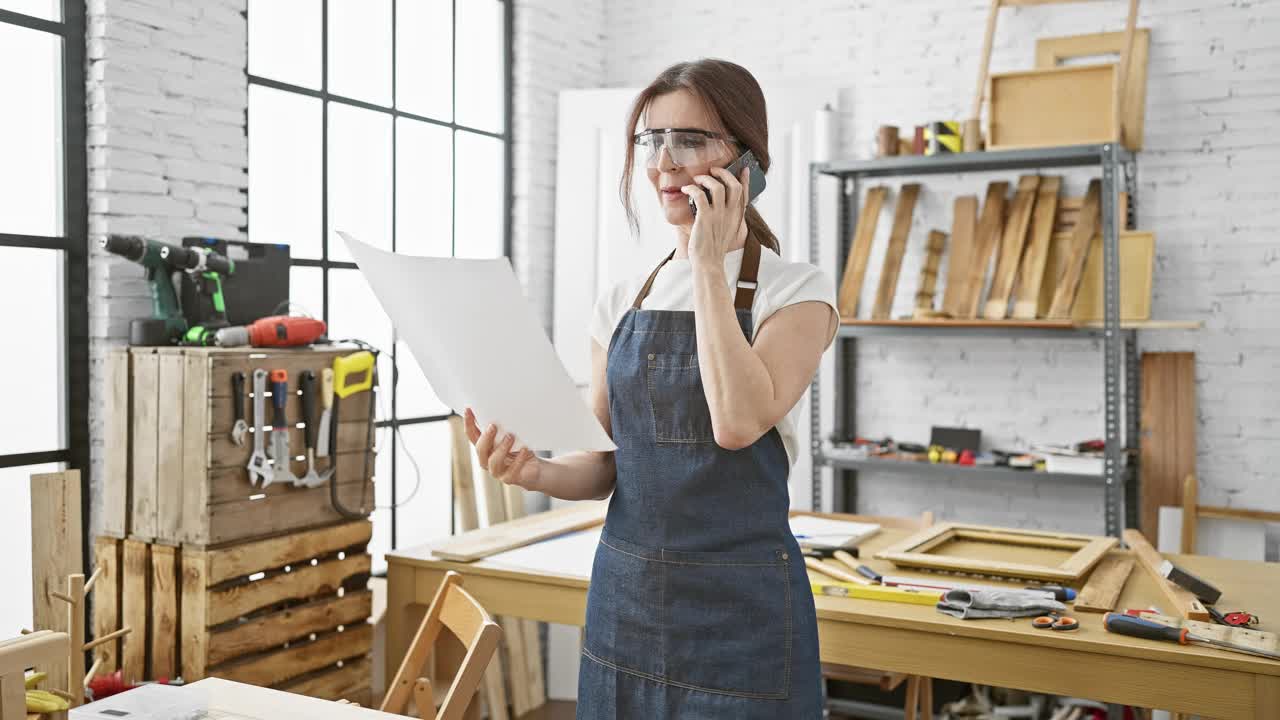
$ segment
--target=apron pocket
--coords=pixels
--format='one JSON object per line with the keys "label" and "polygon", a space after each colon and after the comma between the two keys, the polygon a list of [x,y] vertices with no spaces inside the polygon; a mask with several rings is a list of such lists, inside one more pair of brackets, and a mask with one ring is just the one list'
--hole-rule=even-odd
{"label": "apron pocket", "polygon": [[648,551],[609,534],[606,528],[602,533],[595,557],[589,587],[583,648],[586,653],[611,666],[655,677],[661,671],[660,654],[654,644],[660,618],[662,564],[646,558]]}
{"label": "apron pocket", "polygon": [[784,550],[743,553],[689,552],[662,551],[663,599],[662,643],[665,657],[664,676],[672,683],[701,690],[755,698],[777,699],[789,697],[792,635],[792,596]]}
{"label": "apron pocket", "polygon": [[648,354],[647,387],[656,441],[660,443],[714,443],[710,414],[702,383],[696,354]]}

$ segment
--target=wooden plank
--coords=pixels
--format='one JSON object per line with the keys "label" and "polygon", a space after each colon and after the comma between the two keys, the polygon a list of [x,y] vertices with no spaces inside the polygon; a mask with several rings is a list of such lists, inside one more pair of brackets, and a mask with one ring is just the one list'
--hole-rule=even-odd
{"label": "wooden plank", "polygon": [[462,418],[456,414],[450,416],[448,422],[451,433],[451,473],[455,505],[459,527],[464,530],[473,530],[479,527],[476,499],[474,475],[472,471],[471,456],[471,445],[466,435]]}
{"label": "wooden plank", "polygon": [[[182,414],[183,482],[184,491],[181,500],[181,522],[180,535],[182,540],[200,545],[208,544],[210,479],[207,429],[210,423],[209,384],[209,367],[208,356],[200,353],[189,353],[184,356],[185,380],[182,390],[183,402]],[[246,470],[244,483],[248,484]]]}
{"label": "wooden plank", "polygon": [[1063,270],[1056,283],[1054,298],[1048,313],[1048,318],[1065,319],[1069,316],[1077,294],[1090,242],[1099,225],[1099,217],[1101,185],[1099,180],[1091,180],[1088,186],[1080,217],[1072,233],[1070,244],[1065,255],[1067,259]]}
{"label": "wooden plank", "polygon": [[210,676],[261,686],[275,686],[315,670],[334,665],[339,661],[367,656],[372,647],[372,626],[364,622],[341,632],[336,632],[317,637],[314,641],[292,645],[288,648],[209,669]]}
{"label": "wooden plank", "polygon": [[131,439],[132,445],[132,532],[134,537],[149,541],[155,538],[157,533],[158,468],[159,386],[159,359],[154,350],[132,349],[133,378]]}
{"label": "wooden plank", "polygon": [[1161,554],[1154,549],[1139,530],[1132,528],[1124,530],[1122,534],[1125,543],[1162,594],[1167,607],[1161,607],[1168,614],[1175,614],[1180,617],[1193,620],[1207,621],[1211,618],[1204,606],[1188,591],[1170,582],[1160,574],[1159,568],[1163,561]]}
{"label": "wooden plank", "polygon": [[333,701],[343,699],[369,707],[370,703],[367,698],[371,685],[373,663],[371,657],[367,656],[345,662],[341,668],[327,669],[280,684],[276,689],[320,699]]}
{"label": "wooden plank", "polygon": [[207,590],[209,585],[208,553],[184,548],[181,564],[181,585],[180,589],[181,607],[180,619],[181,637],[179,641],[182,675],[189,683],[206,677],[209,638],[206,621],[208,614],[209,595]]}
{"label": "wooden plank", "polygon": [[[1155,251],[1155,238],[1152,232],[1124,231],[1119,234],[1120,319],[1137,321],[1150,319]],[[1104,319],[1103,241],[1101,235],[1095,234],[1092,239],[1071,314],[1074,322],[1100,321]]]}
{"label": "wooden plank", "polygon": [[365,622],[372,612],[372,592],[368,590],[345,593],[342,597],[330,596],[256,617],[249,621],[237,624],[225,629],[214,629],[209,632],[207,644],[207,663],[212,666],[243,656],[279,647],[289,642],[305,638],[311,634],[333,630],[340,626],[353,625]]}
{"label": "wooden plank", "polygon": [[334,593],[352,577],[370,573],[371,559],[368,554],[362,553],[298,568],[290,572],[269,576],[259,580],[208,592],[208,602],[205,621],[206,627],[233,620],[279,603],[291,600],[304,600],[320,594]]}
{"label": "wooden plank", "polygon": [[1017,271],[1020,264],[1041,177],[1032,175],[1020,177],[1009,217],[1004,229],[990,290],[983,314],[987,319],[1001,319],[1006,317]]}
{"label": "wooden plank", "polygon": [[183,429],[185,397],[185,372],[186,360],[179,350],[164,349],[157,352],[159,388],[165,389],[158,393],[157,468],[156,523],[155,538],[175,544],[185,540],[184,519],[185,492],[184,481],[185,466]]}
{"label": "wooden plank", "polygon": [[968,278],[976,231],[978,202],[976,196],[962,196],[955,198],[947,276],[941,310],[951,317],[958,317],[961,313],[961,306],[963,299],[967,295],[966,282]]}
{"label": "wooden plank", "polygon": [[149,631],[151,655],[151,676],[155,679],[176,677],[178,673],[178,646],[180,635],[178,631],[179,594],[178,553],[177,548],[156,544],[151,546],[151,609]]}
{"label": "wooden plank", "polygon": [[927,317],[933,315],[934,309],[934,300],[941,259],[946,246],[947,234],[941,231],[931,230],[928,237],[925,259],[921,267],[919,288],[915,300],[915,315]]}
{"label": "wooden plank", "polygon": [[[1150,29],[1136,28],[1134,34],[1129,68],[1124,77],[1123,95],[1120,102],[1123,117],[1122,130],[1122,140],[1126,148],[1135,151],[1142,150],[1145,119],[1147,72],[1150,42]],[[1119,31],[1058,37],[1043,37],[1036,40],[1036,68],[1056,67],[1064,61],[1076,58],[1120,54],[1124,44],[1125,32]]]}
{"label": "wooden plank", "polygon": [[106,383],[105,389],[103,431],[104,437],[103,453],[104,459],[102,486],[102,533],[117,538],[125,538],[130,530],[131,513],[130,482],[130,410],[131,388],[130,355],[126,349],[108,351],[104,371]]}
{"label": "wooden plank", "polygon": [[[53,596],[51,592],[65,593],[67,577],[82,570],[81,480],[78,469],[60,472],[30,475],[31,556],[32,604],[34,629],[68,632],[66,604]],[[67,669],[59,664],[50,668],[49,687],[67,688]]]}
{"label": "wooden plank", "polygon": [[1078,65],[991,74],[989,85],[988,150],[1103,143],[1118,140],[1120,134],[1116,114],[1117,66],[1113,63],[1093,65]]}
{"label": "wooden plank", "polygon": [[[1055,215],[1054,233],[1071,232],[1079,218],[1080,213],[1086,199],[1084,195],[1077,197],[1063,197],[1059,199],[1057,211]],[[1128,193],[1120,192],[1118,196],[1117,216],[1120,220],[1122,231],[1124,220],[1128,215]]]}
{"label": "wooden plank", "polygon": [[438,558],[466,562],[479,559],[500,552],[520,547],[557,535],[594,526],[602,523],[607,509],[607,501],[582,501],[566,507],[536,514],[490,527],[462,533],[434,545],[431,550]]}
{"label": "wooden plank", "polygon": [[[235,445],[227,432],[216,432],[205,435],[207,446],[207,466],[211,468],[230,468],[243,469],[251,456],[253,448],[251,437],[242,448]],[[338,423],[338,442],[335,452],[348,453],[361,451],[369,447],[367,417],[355,418],[343,409],[343,416],[348,419]],[[295,457],[305,455],[305,438],[303,429],[294,426],[288,431],[291,454]],[[291,469],[301,467],[305,473],[306,464],[295,460],[291,465]],[[317,458],[317,471],[324,467],[322,458]],[[268,410],[269,417],[274,411]],[[245,484],[249,483],[245,474]]]}
{"label": "wooden plank", "polygon": [[888,191],[888,187],[878,186],[869,189],[862,207],[859,212],[857,226],[850,242],[840,289],[838,304],[840,316],[851,319],[857,316],[860,295],[880,214]]}
{"label": "wooden plank", "polygon": [[956,317],[964,319],[972,319],[977,317],[984,290],[986,275],[1003,229],[1005,204],[1009,183],[1002,181],[989,183],[987,190],[981,216],[977,226],[973,248],[968,266],[968,274],[964,286],[966,295],[960,300],[960,311]]}
{"label": "wooden plank", "polygon": [[1145,611],[1141,613],[1142,618],[1170,627],[1185,628],[1196,635],[1273,653],[1280,653],[1280,637],[1277,633],[1249,628],[1230,626],[1169,616]]}
{"label": "wooden plank", "polygon": [[1073,605],[1074,611],[1096,612],[1103,613],[1112,611],[1131,572],[1135,561],[1132,555],[1119,552],[1111,552],[1099,562],[1092,572],[1086,584],[1078,595]]}
{"label": "wooden plank", "polygon": [[84,704],[85,694],[84,678],[86,674],[84,646],[85,642],[85,576],[77,571],[67,576],[65,586],[65,594],[74,601],[63,605],[68,629],[68,638],[66,670],[68,681],[67,691],[70,695],[69,701],[72,707]]}
{"label": "wooden plank", "polygon": [[1149,353],[1141,355],[1141,436],[1140,461],[1142,470],[1140,526],[1146,533],[1154,536],[1158,531],[1159,506],[1181,504],[1183,483],[1187,475],[1198,474],[1196,463],[1197,442],[1196,437],[1197,410],[1194,353]]}
{"label": "wooden plank", "polygon": [[[225,544],[293,531],[329,525],[345,520],[330,504],[330,487],[323,486],[314,488],[296,488],[267,502],[248,499],[209,506],[210,518],[209,540],[211,544]],[[338,490],[340,501],[351,509],[372,503],[374,492],[372,482],[340,484]]]}
{"label": "wooden plank", "polygon": [[309,560],[344,550],[357,549],[362,550],[370,542],[373,524],[365,519],[274,538],[246,543],[227,548],[207,551],[208,584],[212,586],[228,580]]}
{"label": "wooden plank", "polygon": [[1016,298],[1012,316],[1019,319],[1034,319],[1037,315],[1039,295],[1049,252],[1062,176],[1046,176],[1041,178],[1031,224],[1028,245],[1024,253],[1018,279]]}
{"label": "wooden plank", "polygon": [[150,679],[147,658],[150,629],[150,565],[151,544],[131,538],[123,541],[122,612],[124,625],[132,628],[132,632],[122,639],[122,661],[123,679],[133,682]]}
{"label": "wooden plank", "polygon": [[[122,627],[121,600],[122,542],[111,536],[100,536],[94,540],[94,565],[100,576],[92,592],[93,634],[95,638],[102,637]],[[119,668],[121,640],[113,640],[98,646],[94,650],[94,659],[101,662],[100,672],[104,674],[112,673]]]}
{"label": "wooden plank", "polygon": [[907,183],[900,188],[899,195],[895,209],[894,223],[890,234],[889,243],[880,277],[872,314],[872,319],[886,319],[890,317],[899,274],[912,221],[912,215],[921,185],[914,183]]}
{"label": "wooden plank", "polygon": [[[1052,532],[1022,530],[955,523],[941,523],[925,529],[877,553],[876,558],[888,560],[899,566],[914,567],[1051,581],[1076,581],[1090,570],[1117,542],[1116,538]],[[951,535],[959,538],[960,533],[977,534],[988,544],[1027,545],[1040,546],[1063,550],[1061,540],[1073,543],[1066,550],[1081,542],[1085,544],[1064,561],[1056,565],[1006,561],[996,557],[984,558],[955,557],[928,553]]]}

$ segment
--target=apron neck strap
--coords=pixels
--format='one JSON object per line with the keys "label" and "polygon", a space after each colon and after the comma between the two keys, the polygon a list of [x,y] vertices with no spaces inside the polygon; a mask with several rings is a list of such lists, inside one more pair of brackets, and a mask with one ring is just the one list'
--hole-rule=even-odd
{"label": "apron neck strap", "polygon": [[[734,304],[736,310],[748,310],[752,308],[755,293],[758,286],[757,280],[761,249],[759,241],[749,234],[744,249],[742,263],[736,285]],[[647,297],[657,274],[666,263],[674,257],[674,249],[650,274],[641,288],[632,304],[632,308],[639,310],[643,301]]]}

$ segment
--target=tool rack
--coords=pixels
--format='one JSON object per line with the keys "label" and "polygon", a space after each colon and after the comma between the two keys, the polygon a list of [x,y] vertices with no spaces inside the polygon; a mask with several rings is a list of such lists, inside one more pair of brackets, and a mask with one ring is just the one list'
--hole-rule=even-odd
{"label": "tool rack", "polygon": [[[1125,527],[1137,525],[1139,406],[1140,381],[1135,328],[1121,325],[1118,236],[1124,225],[1118,216],[1119,192],[1128,192],[1128,226],[1136,216],[1136,156],[1118,143],[1097,144],[923,156],[904,156],[810,164],[810,263],[836,268],[837,283],[848,252],[847,240],[856,226],[862,178],[949,174],[1096,166],[1101,167],[1101,232],[1103,241],[1104,321],[1099,326],[1027,321],[910,322],[843,321],[835,345],[835,430],[845,437],[854,434],[857,341],[898,337],[1103,339],[1106,455],[1103,476],[1051,474],[996,467],[940,465],[871,459],[852,460],[830,457],[824,452],[820,400],[822,389],[819,375],[812,384],[810,410],[813,508],[821,508],[821,474],[824,466],[835,469],[834,508],[847,511],[856,505],[856,473],[860,470],[888,470],[913,473],[922,477],[957,477],[1024,474],[1029,478],[1103,485],[1106,534],[1118,536]],[[827,265],[818,254],[818,180],[822,175],[839,178],[837,247],[833,266]]]}

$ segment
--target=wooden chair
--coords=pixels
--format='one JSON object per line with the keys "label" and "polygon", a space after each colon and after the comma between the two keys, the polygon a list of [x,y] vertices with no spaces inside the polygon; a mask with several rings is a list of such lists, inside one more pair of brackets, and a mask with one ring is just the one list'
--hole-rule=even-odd
{"label": "wooden chair", "polygon": [[[404,713],[411,696],[415,701],[419,717],[440,720],[460,720],[464,718],[501,637],[501,628],[478,602],[462,588],[462,576],[450,570],[446,575],[416,633],[379,709],[384,712]],[[465,656],[437,712],[434,689],[424,669],[443,628],[449,630],[465,646]]]}
{"label": "wooden chair", "polygon": [[[906,695],[904,705],[904,720],[933,720],[933,706],[932,679],[928,677],[828,663],[822,663],[823,678],[865,685],[875,685],[885,692],[892,692],[906,682]],[[839,519],[857,522],[874,523],[886,528],[914,531],[934,525],[934,513],[925,511],[918,520],[907,518],[837,514]]]}
{"label": "wooden chair", "polygon": [[0,720],[26,720],[25,670],[37,666],[46,666],[66,662],[70,649],[70,637],[67,633],[41,630],[0,642]]}
{"label": "wooden chair", "polygon": [[1246,520],[1261,522],[1280,523],[1280,512],[1275,512],[1202,505],[1198,503],[1198,481],[1196,475],[1190,474],[1185,479],[1183,489],[1183,506],[1180,549],[1182,554],[1195,554],[1198,519],[1203,518]]}

